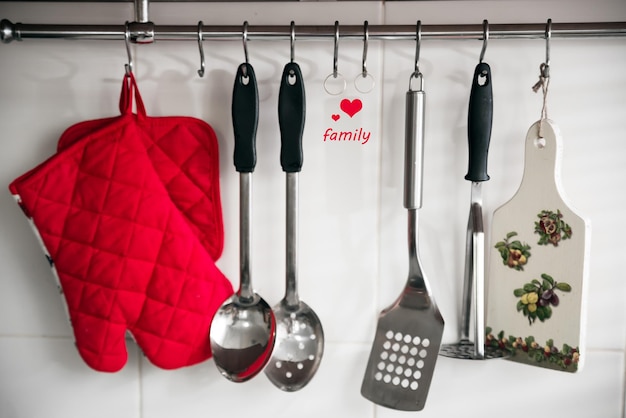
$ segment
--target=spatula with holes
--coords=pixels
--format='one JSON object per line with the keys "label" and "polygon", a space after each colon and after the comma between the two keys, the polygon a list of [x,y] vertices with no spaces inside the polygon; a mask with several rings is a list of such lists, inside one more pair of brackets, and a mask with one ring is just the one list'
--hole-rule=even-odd
{"label": "spatula with holes", "polygon": [[440,347],[444,328],[444,321],[434,300],[430,295],[428,283],[422,271],[417,250],[418,212],[422,202],[422,177],[424,118],[424,102],[423,79],[419,73],[420,87],[416,92],[410,88],[406,95],[405,159],[404,176],[404,206],[408,211],[408,233],[409,267],[408,279],[404,289],[395,302],[380,313],[374,340],[361,389],[361,395],[379,405],[397,410],[418,411],[424,408]]}

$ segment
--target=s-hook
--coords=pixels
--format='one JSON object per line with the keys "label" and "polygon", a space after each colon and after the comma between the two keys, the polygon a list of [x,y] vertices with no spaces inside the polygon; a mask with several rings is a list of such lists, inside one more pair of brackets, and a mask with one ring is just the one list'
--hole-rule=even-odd
{"label": "s-hook", "polygon": [[290,62],[294,63],[295,53],[295,22],[291,20],[290,27]]}
{"label": "s-hook", "polygon": [[200,64],[200,68],[197,72],[200,77],[203,77],[205,72],[205,58],[203,46],[203,22],[199,20],[198,25],[198,44],[201,62]]}
{"label": "s-hook", "polygon": [[333,70],[331,74],[325,78],[323,85],[326,92],[331,95],[338,95],[344,92],[346,87],[346,83],[345,79],[338,71],[338,55],[339,33],[339,22],[335,21],[334,43],[333,62]]}
{"label": "s-hook", "polygon": [[369,93],[374,87],[375,83],[374,79],[372,75],[368,73],[367,68],[367,53],[368,49],[369,37],[368,21],[364,21],[363,51],[362,62],[362,72],[358,75],[354,81],[355,87],[359,92],[364,93]]}
{"label": "s-hook", "polygon": [[362,77],[366,77],[368,73],[367,72],[367,56],[369,37],[368,21],[364,21],[364,31],[363,44],[362,67]]}
{"label": "s-hook", "polygon": [[540,72],[539,81],[532,86],[533,91],[537,92],[542,86],[547,89],[547,84],[549,80],[550,74],[550,45],[552,24],[552,20],[548,18],[545,31],[546,49],[546,55],[545,62],[540,65]]}
{"label": "s-hook", "polygon": [[338,54],[339,32],[339,22],[335,20],[334,42],[333,64],[333,72],[332,74],[334,78],[338,78]]}
{"label": "s-hook", "polygon": [[489,27],[488,20],[484,19],[486,20],[483,20],[483,43],[480,55],[479,62],[481,63],[483,62],[486,50],[489,37]]}
{"label": "s-hook", "polygon": [[421,30],[421,20],[418,20],[416,26],[416,44],[415,57],[414,72],[411,74],[409,82],[409,91],[413,91],[412,87],[412,83],[413,79],[419,80],[419,91],[423,91],[423,76],[419,68],[419,63],[421,44],[422,33]]}
{"label": "s-hook", "polygon": [[291,20],[290,27],[290,63],[286,65],[285,70],[289,67],[287,78],[288,84],[292,86],[296,84],[298,79],[298,74],[294,68],[299,68],[297,64],[294,60],[295,60],[295,22]]}
{"label": "s-hook", "polygon": [[[540,70],[539,79],[532,88],[535,93],[541,88],[542,89],[543,97],[541,115],[538,134],[539,138],[543,138],[543,122],[548,118],[547,105],[547,97],[550,79],[550,44],[552,20],[548,19],[547,21],[545,34],[546,44],[546,57],[545,62],[540,65]],[[538,142],[536,145],[540,148],[542,147],[542,143]]]}
{"label": "s-hook", "polygon": [[550,45],[552,25],[552,20],[549,18],[547,21],[545,34],[546,44],[546,57],[544,65],[542,69],[542,74],[547,78],[549,77],[550,55]]}
{"label": "s-hook", "polygon": [[249,63],[248,46],[247,48],[248,38],[248,21],[244,21],[242,31],[242,39],[244,54],[245,64],[247,64],[242,67],[242,75],[245,79],[246,78],[248,77],[247,70],[247,66]]}
{"label": "s-hook", "polygon": [[125,71],[127,76],[129,76],[133,71],[133,61],[131,52],[130,47],[130,34],[129,23],[130,22],[126,21],[125,26],[125,30],[124,37],[126,50],[128,59],[128,63],[125,64]]}

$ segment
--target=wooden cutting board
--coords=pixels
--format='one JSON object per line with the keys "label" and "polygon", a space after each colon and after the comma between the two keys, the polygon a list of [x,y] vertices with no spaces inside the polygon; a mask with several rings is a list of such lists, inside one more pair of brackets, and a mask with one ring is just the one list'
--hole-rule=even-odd
{"label": "wooden cutting board", "polygon": [[584,357],[584,341],[585,295],[590,233],[590,224],[566,203],[560,184],[561,137],[557,126],[551,120],[543,120],[543,138],[539,138],[540,121],[532,125],[527,134],[525,146],[525,165],[522,183],[513,198],[494,212],[488,254],[489,263],[487,293],[486,344],[502,348],[511,352],[510,360],[535,366],[570,372],[581,370]]}

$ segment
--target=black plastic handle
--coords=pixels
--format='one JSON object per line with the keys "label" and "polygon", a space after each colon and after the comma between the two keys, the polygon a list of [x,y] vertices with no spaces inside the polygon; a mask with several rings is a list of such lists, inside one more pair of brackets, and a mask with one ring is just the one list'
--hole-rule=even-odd
{"label": "black plastic handle", "polygon": [[297,172],[301,171],[303,162],[302,141],[305,119],[305,92],[302,74],[299,65],[293,61],[285,65],[282,76],[279,92],[278,110],[279,116],[279,125],[281,137],[281,149],[280,160],[283,171],[289,173]]}
{"label": "black plastic handle", "polygon": [[258,123],[259,113],[259,109],[258,89],[255,74],[252,66],[247,63],[243,63],[238,67],[233,89],[232,110],[232,117],[235,141],[234,152],[234,164],[238,172],[253,172],[256,164],[256,134]]}
{"label": "black plastic handle", "polygon": [[489,146],[492,126],[493,111],[492,79],[489,65],[483,62],[478,64],[475,69],[469,102],[468,133],[469,159],[468,172],[464,179],[476,182],[488,181],[490,177],[487,173],[488,150]]}

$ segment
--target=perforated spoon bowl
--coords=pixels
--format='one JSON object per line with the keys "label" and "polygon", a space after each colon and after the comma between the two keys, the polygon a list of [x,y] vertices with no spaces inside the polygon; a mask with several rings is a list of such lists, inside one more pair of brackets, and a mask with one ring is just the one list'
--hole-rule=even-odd
{"label": "perforated spoon bowl", "polygon": [[279,122],[281,134],[281,164],[286,174],[286,296],[273,308],[277,326],[275,349],[264,373],[273,384],[282,390],[290,392],[296,391],[307,385],[316,373],[322,358],[324,346],[324,337],[322,325],[317,315],[307,304],[299,300],[297,289],[298,174],[302,165],[302,138],[305,114],[304,89],[301,71],[297,63],[291,62],[284,67],[279,95]]}

